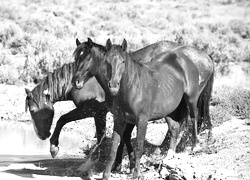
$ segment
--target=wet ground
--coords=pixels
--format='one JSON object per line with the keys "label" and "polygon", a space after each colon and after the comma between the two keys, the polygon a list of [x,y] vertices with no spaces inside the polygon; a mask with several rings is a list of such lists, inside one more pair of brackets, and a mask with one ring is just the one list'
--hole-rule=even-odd
{"label": "wet ground", "polygon": [[46,177],[46,175],[51,176],[47,179],[56,179],[65,175],[68,174],[66,167],[73,167],[81,164],[84,156],[83,154],[80,154],[82,151],[80,146],[82,141],[80,138],[76,138],[71,134],[67,133],[62,134],[60,138],[60,152],[55,159],[52,158],[49,151],[50,145],[49,140],[41,141],[36,135],[33,129],[32,124],[27,122],[17,123],[13,121],[0,121],[0,162],[0,179],[28,179],[33,178],[38,179],[42,179]]}

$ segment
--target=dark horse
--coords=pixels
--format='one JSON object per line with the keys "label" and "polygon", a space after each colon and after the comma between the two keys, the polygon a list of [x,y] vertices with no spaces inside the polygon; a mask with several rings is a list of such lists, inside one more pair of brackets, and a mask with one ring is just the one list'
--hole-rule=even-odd
{"label": "dark horse", "polygon": [[60,68],[56,70],[52,73],[45,77],[43,81],[39,84],[31,91],[26,88],[25,90],[27,94],[26,103],[26,112],[28,107],[29,109],[34,127],[36,133],[40,139],[44,140],[50,136],[50,130],[52,122],[54,115],[54,110],[53,106],[55,102],[61,101],[72,100],[76,106],[76,108],[68,113],[60,117],[57,123],[53,134],[50,140],[51,145],[50,150],[52,157],[56,156],[58,152],[59,136],[62,128],[66,123],[77,120],[89,117],[94,117],[96,128],[98,144],[105,132],[106,124],[106,115],[108,111],[107,107],[105,103],[105,95],[103,90],[98,83],[95,78],[90,79],[90,81],[81,89],[77,89],[72,87],[71,82],[75,69],[75,63],[68,63],[70,64],[65,64]]}
{"label": "dark horse", "polygon": [[[172,154],[176,146],[176,140],[178,136],[181,122],[173,120],[181,120],[180,115],[181,106],[183,103],[188,105],[191,113],[191,117],[194,123],[194,136],[193,141],[194,147],[197,142],[197,118],[198,114],[197,105],[198,97],[200,102],[198,103],[200,116],[201,121],[205,121],[211,127],[208,109],[208,104],[211,94],[213,78],[213,62],[206,54],[194,47],[184,46],[176,49],[170,53],[163,53],[157,56],[149,63],[143,63],[135,61],[132,55],[124,52],[127,43],[123,43],[122,47],[118,46],[111,47],[111,43],[108,39],[107,44],[107,49],[111,49],[108,53],[107,57],[112,56],[112,58],[107,58],[111,61],[103,61],[104,57],[102,53],[96,48],[89,49],[89,54],[82,57],[77,55],[76,60],[78,70],[73,79],[72,83],[77,86],[81,86],[94,75],[105,91],[106,96],[112,96],[113,91],[110,92],[107,86],[113,90],[117,91],[121,88],[124,88],[116,96],[112,98],[114,105],[112,111],[115,116],[115,121],[113,137],[113,144],[107,167],[104,173],[104,180],[109,177],[112,164],[113,164],[119,140],[122,135],[127,122],[132,123],[137,125],[138,129],[137,139],[140,140],[136,149],[136,169],[133,177],[137,177],[139,172],[139,160],[142,153],[142,149],[147,121],[162,118],[168,116],[167,121],[171,132],[170,147],[168,154]],[[116,68],[119,69],[118,75],[122,80],[113,84],[113,81],[108,82],[108,80],[117,74]],[[130,57],[126,61],[124,57]],[[169,96],[174,93],[177,96]],[[166,72],[167,75],[161,76]],[[122,83],[118,86],[116,85]]]}
{"label": "dark horse", "polygon": [[[68,63],[70,64],[65,64],[60,68],[51,73],[38,85],[31,91],[29,89],[25,89],[27,94],[26,103],[26,110],[29,108],[36,133],[40,139],[44,140],[50,136],[50,130],[54,115],[54,111],[53,104],[60,101],[72,100],[77,108],[60,117],[57,123],[53,134],[50,140],[51,146],[50,150],[52,157],[56,156],[58,152],[59,137],[61,129],[66,123],[88,117],[94,117],[96,127],[98,143],[105,132],[107,107],[104,101],[105,99],[104,92],[98,83],[97,83],[95,78],[91,78],[86,84],[79,89],[72,87],[71,82],[73,74],[75,70],[75,63]],[[149,59],[155,55],[178,46],[176,43],[168,41],[161,41],[141,49],[132,53],[134,57],[139,60],[141,59],[146,60],[146,55]],[[95,44],[94,45],[105,51],[105,47],[92,42],[89,38],[87,42],[81,43],[77,40],[76,41],[77,46],[82,45],[77,48],[79,52],[84,54],[88,51],[85,47]],[[117,158],[117,165],[119,165],[121,161],[122,155],[123,143],[121,143],[119,152]],[[128,125],[127,129],[125,132],[125,138],[127,134],[129,140],[129,138],[132,130],[134,126]],[[132,152],[132,147],[127,147],[128,151]],[[76,51],[74,55],[78,55]]]}

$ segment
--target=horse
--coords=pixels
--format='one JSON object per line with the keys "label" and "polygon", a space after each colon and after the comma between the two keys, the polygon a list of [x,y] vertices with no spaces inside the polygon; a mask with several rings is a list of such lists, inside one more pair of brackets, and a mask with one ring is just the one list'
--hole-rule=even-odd
{"label": "horse", "polygon": [[[196,69],[199,75],[197,81],[200,85],[204,83],[203,88],[199,94],[200,96],[196,97],[197,101],[202,101],[198,103],[199,105],[199,109],[201,109],[199,118],[203,121],[208,121],[207,124],[211,124],[209,114],[206,113],[210,112],[207,110],[209,105],[206,101],[210,100],[213,81],[213,61],[206,55],[196,48],[191,48],[191,49],[187,46],[186,48],[182,48],[181,55],[186,58],[183,59],[188,59],[187,61],[196,63],[192,68]],[[93,76],[95,76],[100,84],[104,89],[106,95],[111,97],[112,95],[107,86],[109,84],[107,78],[112,73],[107,73],[108,69],[110,69],[110,65],[103,61],[104,58],[102,54],[97,51],[99,50],[95,48],[90,50],[90,54],[84,57],[77,56],[76,61],[78,68],[72,82],[76,86],[80,86],[86,82]],[[179,131],[179,123],[169,120],[172,118],[168,118],[169,129],[171,132],[170,149],[167,155],[171,154],[171,148],[174,149]],[[118,105],[118,108],[114,108],[113,111],[119,118],[124,119],[125,115],[127,121],[135,120],[133,113],[130,111],[126,112],[122,111],[122,107]],[[111,155],[110,155],[108,164],[104,173],[104,179],[107,179],[110,175],[110,170],[117,147],[112,146]],[[181,110],[183,109],[176,107],[176,110],[169,115],[179,117],[178,109]],[[181,106],[184,98],[181,98],[179,106]],[[198,58],[189,60],[188,56],[193,57]],[[106,47],[111,43],[108,39]],[[144,66],[140,61],[138,66]],[[123,102],[125,107],[130,105]],[[154,58],[150,61],[158,60],[158,58]],[[115,129],[117,129],[117,123],[115,123]],[[138,171],[138,159],[137,161],[137,173]],[[135,176],[139,175],[135,172]],[[198,65],[203,64],[203,67]],[[112,137],[115,137],[115,132]],[[128,72],[131,74],[133,73],[130,71]],[[130,54],[132,58],[132,53],[130,53]],[[131,122],[135,124],[137,123]],[[124,95],[123,93],[120,94]],[[122,135],[122,133],[119,134]]]}
{"label": "horse", "polygon": [[50,152],[53,159],[57,154],[59,150],[59,136],[62,128],[66,123],[77,120],[90,117],[94,117],[96,128],[97,140],[98,144],[105,133],[106,123],[106,115],[108,111],[105,102],[105,95],[103,90],[97,82],[95,78],[93,78],[81,89],[77,89],[71,86],[71,82],[75,68],[75,63],[70,63],[68,64],[64,64],[62,67],[47,75],[40,84],[39,84],[31,91],[25,87],[25,90],[27,95],[26,100],[25,110],[29,109],[36,134],[41,140],[45,140],[47,138],[51,136],[50,130],[52,123],[54,115],[54,110],[53,105],[57,102],[70,100],[74,102],[76,108],[66,114],[62,115],[57,122],[52,136],[50,139]]}
{"label": "horse", "polygon": [[[46,78],[31,91],[26,88],[25,90],[27,95],[26,99],[25,110],[29,109],[36,134],[40,139],[44,140],[50,137],[50,130],[54,115],[54,110],[53,106],[56,102],[69,100],[73,101],[76,106],[76,108],[68,113],[60,117],[56,124],[55,130],[50,140],[50,152],[53,158],[56,156],[59,150],[59,136],[62,128],[66,123],[88,117],[94,117],[96,127],[98,143],[105,132],[106,122],[105,116],[108,111],[105,103],[105,99],[103,91],[100,87],[95,78],[91,78],[89,82],[79,89],[72,87],[71,82],[72,77],[75,70],[75,63],[68,63],[70,64],[65,64],[60,68],[51,73],[50,72]],[[161,52],[179,46],[175,43],[170,41],[161,41],[131,53],[139,60],[144,59],[147,54],[148,59]],[[124,143],[122,142],[119,147],[120,147],[117,155],[117,159],[115,167],[118,167],[121,163]],[[126,139],[130,139],[134,125],[128,125],[125,131],[125,135]],[[92,40],[88,37],[88,41],[82,43],[76,38],[76,45],[89,46],[89,44],[93,44]],[[127,142],[127,146],[128,151],[133,152],[132,147]],[[105,49],[105,47],[95,43],[94,44],[101,49]],[[79,48],[84,53],[84,49]],[[113,168],[118,169],[120,168]]]}

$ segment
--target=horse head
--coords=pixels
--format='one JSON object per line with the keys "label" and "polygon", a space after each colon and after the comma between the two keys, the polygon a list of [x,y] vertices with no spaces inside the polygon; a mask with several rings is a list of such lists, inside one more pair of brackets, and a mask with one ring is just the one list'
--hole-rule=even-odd
{"label": "horse head", "polygon": [[25,88],[26,94],[27,94],[25,106],[25,111],[27,112],[28,108],[29,109],[34,129],[37,135],[41,140],[45,140],[47,138],[51,135],[50,130],[52,123],[54,115],[54,110],[53,105],[51,101],[50,96],[46,91],[46,90],[41,93],[40,93],[38,89],[39,85],[32,91],[28,90],[30,89]]}
{"label": "horse head", "polygon": [[105,66],[98,66],[101,61],[97,61],[103,58],[105,51],[105,47],[102,46],[95,43],[94,43],[89,37],[87,42],[85,42],[81,43],[77,38],[76,43],[77,47],[74,52],[75,64],[76,68],[75,73],[72,79],[72,85],[78,89],[81,89],[86,82],[92,77],[95,76],[100,69],[97,68],[101,67],[99,68],[105,68]]}
{"label": "horse head", "polygon": [[120,84],[122,77],[123,74],[125,70],[125,61],[126,57],[127,43],[125,39],[124,38],[122,45],[112,45],[110,41],[107,41],[106,46],[108,52],[107,53],[105,56],[105,60],[107,64],[107,73],[109,77],[109,81],[108,86],[110,90],[111,94],[116,95],[118,92],[120,88]]}

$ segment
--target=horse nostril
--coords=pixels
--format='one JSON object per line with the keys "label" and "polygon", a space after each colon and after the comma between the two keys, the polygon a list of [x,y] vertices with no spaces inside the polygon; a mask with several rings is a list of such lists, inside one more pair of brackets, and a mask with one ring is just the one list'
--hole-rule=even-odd
{"label": "horse nostril", "polygon": [[111,88],[111,84],[112,83],[108,82],[108,87]]}
{"label": "horse nostril", "polygon": [[31,108],[30,111],[30,113],[35,113],[36,109],[35,111],[35,108]]}

